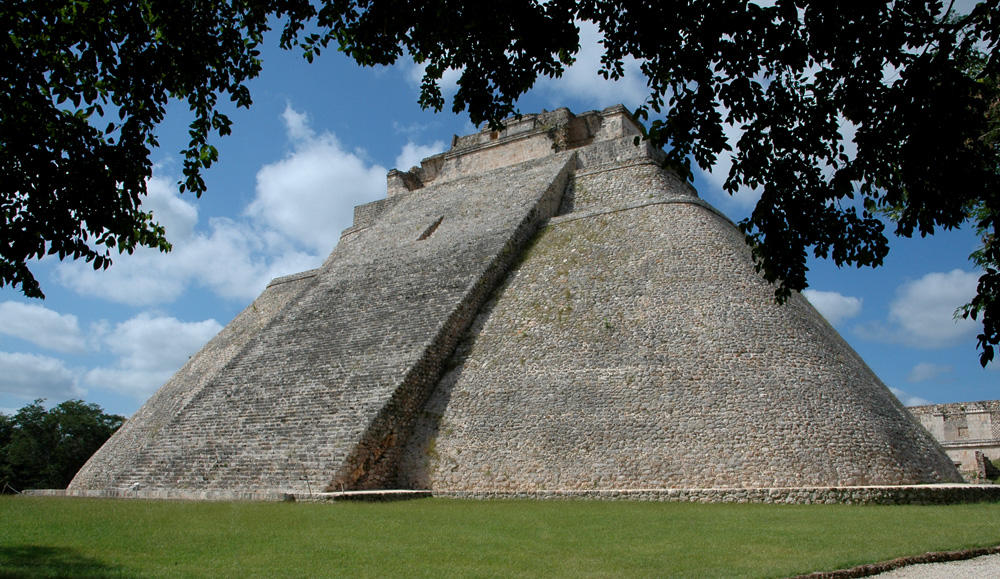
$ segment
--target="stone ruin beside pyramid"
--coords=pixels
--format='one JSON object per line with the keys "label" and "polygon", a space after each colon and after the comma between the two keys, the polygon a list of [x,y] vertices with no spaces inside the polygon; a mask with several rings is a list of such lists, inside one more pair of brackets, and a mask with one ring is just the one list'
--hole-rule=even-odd
{"label": "stone ruin beside pyramid", "polygon": [[773,288],[755,272],[749,250],[736,227],[673,173],[660,167],[664,153],[636,140],[641,128],[622,106],[575,115],[564,108],[509,121],[504,130],[453,138],[451,149],[406,172],[390,171],[387,198],[355,208],[354,220],[321,268],[277,279],[165,384],[78,473],[69,491],[277,492],[295,494],[366,489],[424,489],[457,496],[529,496],[533,493],[661,489],[742,489],[898,485],[961,481],[951,461],[835,330],[797,293],[783,306],[774,305]]}

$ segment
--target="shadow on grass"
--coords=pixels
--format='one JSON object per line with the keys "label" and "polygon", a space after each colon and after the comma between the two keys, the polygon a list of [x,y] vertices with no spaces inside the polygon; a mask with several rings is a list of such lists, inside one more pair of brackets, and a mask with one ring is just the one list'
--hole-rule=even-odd
{"label": "shadow on grass", "polygon": [[30,545],[17,545],[15,546],[0,546],[0,578],[29,577],[90,577],[95,578],[114,577],[118,578],[134,576],[117,567],[83,555],[71,548]]}

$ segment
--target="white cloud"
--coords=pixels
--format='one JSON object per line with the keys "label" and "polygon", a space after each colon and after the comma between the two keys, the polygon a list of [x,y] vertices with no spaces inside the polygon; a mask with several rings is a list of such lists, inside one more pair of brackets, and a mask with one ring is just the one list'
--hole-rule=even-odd
{"label": "white cloud", "polygon": [[196,322],[183,322],[172,317],[155,317],[147,312],[116,325],[104,338],[104,343],[117,358],[113,366],[95,368],[85,373],[84,380],[89,387],[116,391],[141,399],[148,396],[167,381],[189,358],[222,329],[221,325],[213,319]]}
{"label": "white cloud", "polygon": [[887,321],[860,325],[855,328],[856,333],[867,339],[893,343],[901,343],[912,347],[933,349],[953,346],[974,336],[982,327],[980,322],[956,316],[956,310],[975,295],[979,274],[956,269],[949,272],[936,272],[927,274],[916,280],[906,282],[897,288],[894,299],[890,302]]}
{"label": "white cloud", "polygon": [[979,322],[955,317],[955,310],[975,296],[979,274],[956,269],[946,273],[930,273],[917,280],[905,283],[897,290],[896,296],[890,305],[889,320],[900,332],[904,342],[919,347],[935,348],[953,345],[976,334],[981,327]]}
{"label": "white cloud", "polygon": [[79,261],[63,262],[56,267],[56,277],[59,283],[81,295],[99,297],[115,302],[133,305],[142,305],[167,302],[174,300],[183,292],[187,280],[177,275],[164,275],[169,268],[164,265],[176,260],[165,256],[163,261],[156,260],[150,250],[140,249],[133,254],[113,257],[114,263],[108,270],[95,271],[86,264]]}
{"label": "white cloud", "polygon": [[947,374],[953,370],[953,367],[949,365],[938,365],[927,362],[922,362],[915,365],[911,370],[907,376],[907,381],[913,383],[930,381]]}
{"label": "white cloud", "polygon": [[600,42],[604,39],[597,25],[591,22],[577,21],[580,31],[580,51],[575,55],[576,61],[564,71],[563,76],[557,79],[540,78],[537,86],[551,95],[553,102],[560,106],[568,99],[586,99],[596,101],[599,106],[608,106],[621,103],[630,108],[635,108],[645,100],[649,93],[645,78],[640,69],[640,62],[633,58],[624,59],[624,78],[614,81],[605,79],[597,73],[601,66],[601,57],[604,51]]}
{"label": "white cloud", "polygon": [[846,296],[836,292],[822,291],[807,289],[801,292],[812,304],[831,324],[835,325],[844,320],[858,315],[862,308],[862,300],[856,297]]}
{"label": "white cloud", "polygon": [[32,354],[0,352],[0,392],[30,400],[37,398],[49,398],[59,400],[81,397],[87,392],[78,387],[74,372],[67,368],[62,361],[51,357]]}
{"label": "white cloud", "polygon": [[155,175],[147,184],[148,196],[144,203],[144,208],[150,209],[158,222],[165,227],[168,236],[174,247],[173,253],[165,254],[154,249],[140,247],[132,254],[113,256],[113,265],[107,270],[95,270],[88,264],[78,260],[62,262],[56,267],[56,277],[60,283],[82,295],[101,297],[112,301],[134,305],[143,305],[173,301],[180,295],[190,281],[183,250],[199,236],[193,231],[198,219],[198,212],[193,204],[181,198],[170,180]]}
{"label": "white cloud", "polygon": [[174,250],[168,254],[142,248],[131,255],[117,257],[113,266],[107,270],[95,271],[80,262],[63,262],[56,269],[59,282],[80,294],[136,306],[146,306],[174,301],[191,285],[200,285],[223,297],[244,300],[252,299],[262,291],[268,280],[277,275],[301,270],[282,270],[281,264],[304,262],[311,264],[305,270],[319,263],[319,256],[309,255],[309,259],[297,259],[305,253],[293,250],[287,243],[284,250],[268,246],[263,235],[258,235],[253,228],[224,219],[210,221],[210,234],[198,234],[187,240],[174,242]]}
{"label": "white cloud", "polygon": [[180,197],[177,192],[176,187],[171,181],[162,177],[153,176],[147,183],[147,197],[143,202],[143,209],[151,211],[155,220],[164,227],[168,239],[182,242],[192,237],[198,218],[198,211],[195,205]]}
{"label": "white cloud", "polygon": [[[257,174],[256,197],[239,219],[212,218],[200,229],[197,207],[179,195],[171,180],[158,176],[151,178],[146,206],[166,229],[174,250],[166,254],[147,248],[138,248],[133,254],[116,256],[112,268],[95,272],[90,265],[79,261],[60,262],[56,267],[57,281],[78,293],[136,306],[168,303],[180,297],[188,287],[202,286],[225,298],[244,300],[254,299],[273,277],[310,269],[319,265],[337,243],[340,232],[352,223],[354,206],[384,197],[386,168],[366,162],[362,154],[347,151],[332,133],[317,134],[309,124],[308,116],[287,105],[281,116],[292,148],[285,158],[261,168]],[[440,143],[405,148],[399,158],[423,154]]]}
{"label": "white cloud", "polygon": [[0,392],[27,400],[46,398],[59,401],[84,396],[88,390],[82,387],[115,391],[142,399],[149,395],[164,383],[193,354],[222,329],[221,325],[213,319],[196,322],[183,322],[173,318],[144,313],[111,327],[103,320],[92,327],[92,338],[115,357],[111,365],[85,371],[79,368],[68,368],[64,361],[52,357],[32,354],[0,352]]}
{"label": "white cloud", "polygon": [[912,395],[898,388],[890,387],[890,391],[902,402],[904,406],[919,406],[933,403],[932,402],[920,397]]}
{"label": "white cloud", "polygon": [[370,166],[357,154],[347,151],[332,133],[314,134],[302,126],[306,121],[289,106],[284,113],[294,149],[286,158],[263,167],[257,174],[257,196],[245,212],[256,221],[325,256],[334,247],[342,230],[351,225],[354,205],[372,201],[384,197],[386,169],[378,165]]}
{"label": "white cloud", "polygon": [[284,122],[288,139],[294,142],[300,142],[314,139],[315,134],[309,123],[308,115],[306,113],[295,111],[288,102],[285,109],[282,114],[282,118]]}
{"label": "white cloud", "polygon": [[255,225],[224,218],[209,219],[210,234],[206,235],[197,235],[181,247],[177,247],[168,258],[177,260],[175,264],[164,263],[174,273],[193,283],[209,288],[219,296],[240,300],[247,300],[255,298],[273,277],[312,268],[319,264],[322,255],[299,249],[286,237]]}
{"label": "white cloud", "polygon": [[435,141],[429,145],[418,145],[409,140],[404,146],[402,152],[397,156],[394,167],[402,171],[406,171],[413,167],[420,165],[420,161],[426,158],[439,153],[445,150],[445,144],[441,141]]}
{"label": "white cloud", "polygon": [[838,115],[838,119],[839,131],[843,139],[844,153],[849,159],[854,160],[857,155],[857,144],[855,140],[858,127],[854,124],[842,116],[844,115]]}
{"label": "white cloud", "polygon": [[10,301],[0,302],[0,320],[4,320],[0,327],[0,333],[10,335],[28,341],[41,347],[61,352],[76,353],[87,350],[85,340],[79,327],[77,317],[71,314],[60,314],[43,306]]}

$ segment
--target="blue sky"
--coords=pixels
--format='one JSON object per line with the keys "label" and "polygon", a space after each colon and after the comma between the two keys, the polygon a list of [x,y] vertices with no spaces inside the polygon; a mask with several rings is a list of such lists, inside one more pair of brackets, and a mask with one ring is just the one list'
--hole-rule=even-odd
{"label": "blue sky", "polygon": [[[33,268],[48,298],[30,301],[9,288],[0,289],[0,411],[11,412],[38,397],[51,405],[73,397],[95,402],[114,413],[131,415],[172,373],[258,295],[270,278],[318,266],[351,221],[352,206],[385,197],[385,172],[394,167],[404,169],[443,149],[453,135],[475,131],[466,116],[422,111],[416,104],[421,70],[409,61],[381,69],[361,69],[337,53],[327,53],[308,66],[297,54],[266,48],[263,75],[251,85],[255,103],[251,110],[232,111],[234,134],[216,142],[221,160],[205,174],[209,189],[200,199],[176,193],[188,117],[182,106],[172,107],[160,131],[161,149],[153,153],[156,168],[147,204],[166,229],[175,249],[169,255],[145,250],[119,257],[110,270],[95,273],[85,264],[45,259]],[[891,254],[881,269],[839,269],[827,262],[811,261],[809,298],[905,403],[950,402],[999,398],[1000,370],[980,368],[974,346],[977,324],[953,319],[953,311],[973,296],[977,275],[966,258],[976,245],[971,231],[952,231],[926,239],[894,240]],[[519,103],[523,113],[566,106],[576,113],[620,103],[634,108],[645,95],[645,84],[633,65],[622,82],[606,82],[596,75],[599,57],[596,32],[585,26],[578,63],[561,80],[543,80]],[[748,214],[755,198],[752,190],[730,197],[719,188],[727,170],[724,162],[712,174],[697,173],[695,183],[700,195],[736,221]]]}

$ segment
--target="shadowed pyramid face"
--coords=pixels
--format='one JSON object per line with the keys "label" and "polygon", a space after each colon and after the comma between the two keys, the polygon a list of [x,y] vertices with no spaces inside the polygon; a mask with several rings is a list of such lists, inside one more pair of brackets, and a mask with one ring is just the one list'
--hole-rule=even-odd
{"label": "shadowed pyramid face", "polygon": [[954,467],[861,360],[805,300],[796,295],[785,307],[772,305],[772,288],[757,276],[738,230],[659,163],[660,153],[633,141],[640,129],[620,106],[575,116],[564,109],[511,122],[506,131],[457,137],[450,151],[426,160],[412,172],[390,172],[387,199],[357,208],[354,222],[321,269],[273,281],[266,291],[169,381],[80,472],[70,488],[203,489],[311,492],[317,489],[426,488],[443,491],[504,491],[893,484],[958,480]]}

